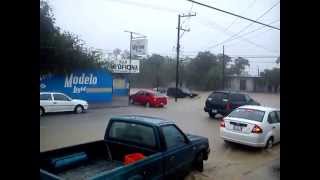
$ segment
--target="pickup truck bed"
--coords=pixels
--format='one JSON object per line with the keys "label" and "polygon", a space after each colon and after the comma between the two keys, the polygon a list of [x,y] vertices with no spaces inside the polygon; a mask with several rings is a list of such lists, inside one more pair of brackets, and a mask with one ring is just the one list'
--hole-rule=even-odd
{"label": "pickup truck bed", "polygon": [[[124,155],[132,153],[139,152],[143,153],[146,157],[144,159],[153,154],[137,147],[131,147],[124,144],[108,145],[107,141],[102,140],[89,143],[72,146],[45,152],[40,153],[40,163],[41,169],[58,177],[64,179],[78,179],[82,180],[85,179],[89,179],[102,172],[106,172],[119,167],[125,166],[123,163],[123,159]],[[109,151],[107,147],[110,147]]]}
{"label": "pickup truck bed", "polygon": [[119,167],[123,165],[123,163],[119,161],[112,161],[104,159],[96,159],[96,160],[89,162],[77,167],[58,173],[57,175],[62,178],[68,180],[74,180],[72,179],[82,180],[87,179],[96,175],[97,174],[102,172],[111,170],[117,167]]}

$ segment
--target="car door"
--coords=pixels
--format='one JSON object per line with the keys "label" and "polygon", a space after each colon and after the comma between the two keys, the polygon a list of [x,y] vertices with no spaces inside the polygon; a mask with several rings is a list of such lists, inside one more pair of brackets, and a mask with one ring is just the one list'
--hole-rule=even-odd
{"label": "car door", "polygon": [[163,136],[164,142],[166,147],[166,151],[163,153],[165,169],[165,176],[170,179],[171,178],[177,175],[183,174],[189,167],[190,169],[193,159],[194,155],[192,155],[193,151],[191,144],[188,141],[184,135],[181,130],[180,130],[174,125],[166,125],[161,127],[161,129]]}
{"label": "car door", "polygon": [[54,111],[53,105],[53,101],[52,94],[50,93],[42,93],[44,94],[40,94],[40,106],[42,106],[44,108],[45,112],[54,112],[53,109]]}
{"label": "car door", "polygon": [[277,127],[278,141],[276,142],[280,142],[280,133],[281,135],[280,130],[280,111],[276,111],[277,119],[278,121],[276,125]]}
{"label": "car door", "polygon": [[142,93],[142,91],[138,91],[137,93],[132,96],[134,97],[132,97],[134,102],[140,103],[140,97]]}
{"label": "car door", "polygon": [[71,99],[65,95],[63,94],[57,93],[53,93],[53,106],[55,110],[55,112],[72,111],[74,110],[74,105],[72,103]]}
{"label": "car door", "polygon": [[268,116],[269,129],[271,130],[274,137],[274,142],[279,142],[280,140],[280,121],[277,116],[276,111],[271,111]]}
{"label": "car door", "polygon": [[234,109],[247,104],[247,101],[244,94],[230,94],[230,101],[231,109]]}

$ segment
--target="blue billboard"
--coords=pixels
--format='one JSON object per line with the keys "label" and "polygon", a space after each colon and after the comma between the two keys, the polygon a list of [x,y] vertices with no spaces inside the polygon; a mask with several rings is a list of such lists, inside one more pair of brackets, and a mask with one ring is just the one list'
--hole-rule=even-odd
{"label": "blue billboard", "polygon": [[40,77],[40,91],[61,92],[66,94],[74,99],[81,99],[96,103],[105,102],[112,102],[112,83],[113,85],[112,75],[104,69],[90,69],[88,70],[81,70],[75,71],[66,75],[49,75]]}

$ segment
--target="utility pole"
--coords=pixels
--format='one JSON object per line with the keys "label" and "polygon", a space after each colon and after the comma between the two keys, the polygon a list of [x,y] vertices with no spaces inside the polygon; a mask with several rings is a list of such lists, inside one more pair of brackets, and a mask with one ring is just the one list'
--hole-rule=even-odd
{"label": "utility pole", "polygon": [[225,71],[224,73],[225,69],[225,59],[224,55],[225,57],[224,52],[224,44],[223,46],[223,51],[222,64],[223,62],[222,66],[223,64],[222,71],[222,85],[223,91],[225,88]]}
{"label": "utility pole", "polygon": [[186,17],[196,16],[196,13],[192,14],[188,13],[190,14],[184,15],[185,14],[181,15],[179,13],[178,18],[178,25],[177,30],[178,28],[177,37],[177,45],[176,49],[177,51],[177,55],[176,72],[176,89],[175,98],[175,102],[177,102],[178,87],[179,79],[179,59],[180,43],[180,30],[186,31],[189,32],[190,30],[191,29],[186,30],[188,29],[183,29],[180,24],[180,22],[181,18]]}

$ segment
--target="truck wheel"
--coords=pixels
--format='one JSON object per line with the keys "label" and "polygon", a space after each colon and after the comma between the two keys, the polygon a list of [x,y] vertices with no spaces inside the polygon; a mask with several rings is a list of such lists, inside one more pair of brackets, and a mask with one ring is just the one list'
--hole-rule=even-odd
{"label": "truck wheel", "polygon": [[40,108],[40,116],[43,116],[44,114],[44,110],[41,106]]}
{"label": "truck wheel", "polygon": [[204,170],[203,165],[203,152],[200,152],[196,158],[195,166],[196,170],[200,171],[198,172],[203,172],[203,168]]}
{"label": "truck wheel", "polygon": [[150,107],[150,103],[148,101],[145,105],[147,108]]}
{"label": "truck wheel", "polygon": [[75,108],[74,112],[75,110],[75,114],[76,112],[78,114],[83,113],[84,110],[82,106],[81,105],[77,105]]}
{"label": "truck wheel", "polygon": [[216,114],[214,113],[208,112],[210,113],[208,113],[211,118],[215,118]]}
{"label": "truck wheel", "polygon": [[134,104],[134,101],[131,97],[130,99],[130,103],[133,104]]}

